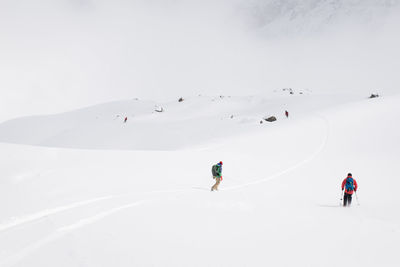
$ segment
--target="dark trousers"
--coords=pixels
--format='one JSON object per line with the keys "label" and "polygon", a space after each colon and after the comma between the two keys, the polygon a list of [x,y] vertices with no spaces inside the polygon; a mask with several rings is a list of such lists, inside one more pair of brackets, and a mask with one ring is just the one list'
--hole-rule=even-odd
{"label": "dark trousers", "polygon": [[345,193],[344,195],[343,206],[350,206],[352,201],[352,194],[349,194]]}

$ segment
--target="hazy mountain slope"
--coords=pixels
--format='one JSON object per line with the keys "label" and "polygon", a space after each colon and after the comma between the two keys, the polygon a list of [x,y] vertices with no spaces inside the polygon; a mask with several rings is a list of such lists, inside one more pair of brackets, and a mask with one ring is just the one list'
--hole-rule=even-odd
{"label": "hazy mountain slope", "polygon": [[[57,147],[103,149],[159,150],[170,150],[197,145],[251,131],[258,131],[266,127],[272,127],[285,121],[284,110],[289,110],[291,117],[300,117],[319,109],[326,108],[358,99],[366,99],[360,95],[315,95],[306,90],[293,90],[291,95],[289,89],[285,89],[270,93],[268,97],[257,96],[247,97],[233,97],[227,96],[209,97],[201,96],[185,99],[181,102],[176,101],[158,104],[150,101],[132,100],[108,103],[62,114],[22,118],[13,120],[0,124],[0,141],[24,144]],[[260,124],[260,121],[269,116],[277,116],[278,122]],[[123,123],[126,116],[127,122]]]}
{"label": "hazy mountain slope", "polygon": [[351,27],[353,31],[370,28],[381,29],[385,23],[386,18],[394,13],[399,7],[400,1],[396,0],[329,0],[282,0],[272,0],[262,1],[254,0],[247,4],[248,9],[252,15],[248,18],[256,26],[263,29],[265,33],[281,36],[302,34],[309,34],[322,33],[327,30],[338,29],[348,32]]}

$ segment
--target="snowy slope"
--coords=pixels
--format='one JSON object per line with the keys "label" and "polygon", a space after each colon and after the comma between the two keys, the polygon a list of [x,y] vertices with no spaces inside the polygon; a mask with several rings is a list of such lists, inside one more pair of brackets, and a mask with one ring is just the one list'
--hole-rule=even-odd
{"label": "snowy slope", "polygon": [[[0,153],[2,164],[0,171],[0,266],[243,266],[338,266],[344,263],[354,266],[398,266],[400,262],[397,251],[400,240],[400,198],[397,193],[399,172],[396,166],[400,149],[398,139],[400,128],[396,124],[396,115],[400,113],[400,97],[370,99],[330,98],[331,108],[323,110],[319,104],[326,96],[308,97],[308,102],[298,98],[291,103],[301,115],[255,130],[251,127],[231,134],[222,140],[193,133],[193,142],[183,150],[163,151],[124,151],[47,148],[2,143]],[[358,197],[360,206],[354,198],[353,207],[344,209],[339,206],[341,181],[350,170],[359,183]],[[180,122],[184,126],[197,116],[192,108],[185,112],[189,119],[182,119],[182,107],[171,103],[161,120]],[[223,181],[218,192],[209,192],[212,182],[210,175],[211,165],[220,160],[224,160]],[[261,113],[257,105],[240,109],[242,98],[231,103],[242,116],[256,119]],[[209,110],[208,121],[219,121],[222,114],[229,114],[234,110],[221,103]],[[2,126],[1,132],[35,120],[39,124],[39,118],[25,118]],[[94,110],[109,110],[114,104],[77,111],[80,118]],[[152,117],[160,114],[145,113],[137,120],[150,121],[153,127],[159,127]],[[203,101],[188,100],[184,105],[203,106]],[[57,121],[67,121],[73,114],[56,115]],[[44,117],[41,126],[47,125],[49,117]],[[288,99],[293,96],[281,96],[277,99]],[[146,149],[151,142],[145,138]],[[231,126],[236,131],[241,127]]]}
{"label": "snowy slope", "polygon": [[[304,116],[321,108],[341,104],[357,99],[363,99],[363,95],[315,95],[307,90],[295,90],[283,89],[261,96],[238,97],[224,96],[217,96],[213,97],[201,96],[186,98],[181,102],[176,101],[164,103],[158,103],[150,101],[133,100],[108,103],[71,112],[56,115],[31,117],[16,119],[0,124],[0,141],[43,146],[98,149],[161,150],[172,150],[207,143],[211,140],[220,140],[233,135],[260,130],[271,125],[260,125],[260,121],[265,117],[276,116],[278,125],[285,120],[284,111],[289,110],[290,116],[299,117]],[[157,112],[161,107],[164,112]],[[126,116],[127,122],[123,123]]]}

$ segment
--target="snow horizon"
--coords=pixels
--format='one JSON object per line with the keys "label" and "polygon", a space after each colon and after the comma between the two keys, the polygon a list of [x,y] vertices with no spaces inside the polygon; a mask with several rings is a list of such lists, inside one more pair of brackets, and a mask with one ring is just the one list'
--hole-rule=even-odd
{"label": "snow horizon", "polygon": [[[57,113],[82,107],[116,100],[138,98],[159,101],[195,95],[253,95],[287,87],[325,93],[360,91],[366,93],[397,94],[399,79],[396,71],[400,61],[398,29],[398,1],[360,1],[353,1],[353,5],[340,2],[337,9],[333,10],[322,1],[282,1],[282,7],[272,15],[268,13],[270,1],[203,1],[199,3],[192,1],[88,1],[52,1],[42,0],[34,2],[24,0],[19,2],[5,1],[0,2],[0,23],[5,26],[0,28],[0,69],[2,76],[0,83],[1,96],[0,100],[1,112],[0,121],[22,116]],[[294,24],[300,27],[294,32],[288,31]],[[332,21],[326,20],[330,13],[334,17]],[[292,14],[296,19],[287,19],[288,14]],[[317,22],[322,25],[316,29]]]}

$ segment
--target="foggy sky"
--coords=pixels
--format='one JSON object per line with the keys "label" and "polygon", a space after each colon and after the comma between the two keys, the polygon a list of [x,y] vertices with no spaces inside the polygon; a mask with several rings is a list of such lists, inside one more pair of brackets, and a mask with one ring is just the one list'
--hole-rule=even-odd
{"label": "foggy sky", "polygon": [[[398,49],[400,43],[397,36],[400,24],[395,12],[388,14],[375,7],[366,9],[367,15],[353,23],[355,16],[341,17],[339,12],[335,21],[326,21],[324,8],[318,14],[303,12],[304,6],[289,5],[284,1],[286,9],[273,10],[269,1],[221,0],[212,1],[166,0],[35,0],[0,0],[0,121],[23,115],[60,112],[97,103],[137,97],[162,101],[201,94],[218,95],[222,94],[237,95],[256,94],[285,87],[306,88],[321,92],[359,90],[367,92],[378,90],[391,93],[396,92],[399,80],[397,73],[400,59]],[[322,1],[307,1],[311,5]],[[292,12],[292,18],[288,19],[288,12]]]}

